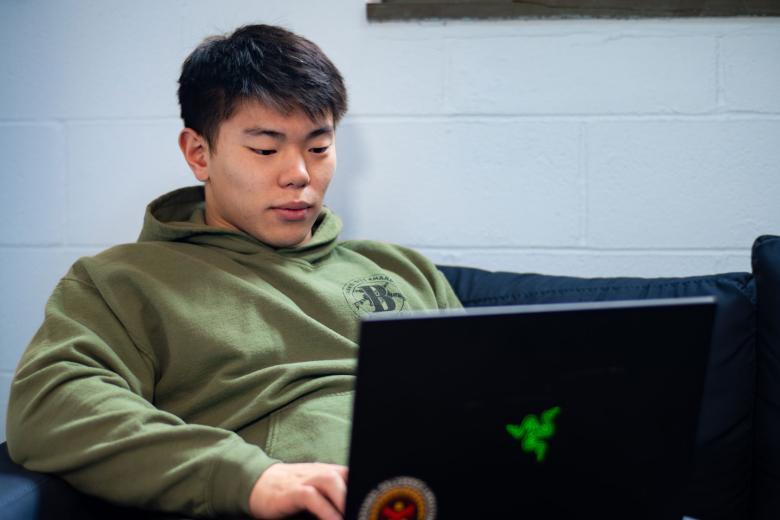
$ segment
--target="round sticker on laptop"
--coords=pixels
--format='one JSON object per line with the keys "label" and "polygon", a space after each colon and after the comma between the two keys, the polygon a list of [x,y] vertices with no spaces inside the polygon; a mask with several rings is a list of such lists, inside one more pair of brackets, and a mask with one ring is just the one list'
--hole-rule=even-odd
{"label": "round sticker on laptop", "polygon": [[397,477],[381,483],[367,495],[362,504],[358,516],[358,520],[434,520],[436,516],[436,505],[435,496],[425,483],[418,479],[410,477]]}

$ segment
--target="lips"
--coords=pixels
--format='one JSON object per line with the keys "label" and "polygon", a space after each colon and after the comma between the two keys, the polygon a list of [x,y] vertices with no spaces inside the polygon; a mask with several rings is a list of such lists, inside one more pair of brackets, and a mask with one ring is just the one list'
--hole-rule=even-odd
{"label": "lips", "polygon": [[298,221],[305,220],[308,216],[309,212],[313,205],[309,203],[301,201],[294,201],[292,202],[283,204],[279,206],[275,206],[272,208],[277,215],[282,219],[286,221]]}
{"label": "lips", "polygon": [[302,201],[295,201],[274,207],[274,209],[287,210],[299,210],[311,208],[312,204]]}

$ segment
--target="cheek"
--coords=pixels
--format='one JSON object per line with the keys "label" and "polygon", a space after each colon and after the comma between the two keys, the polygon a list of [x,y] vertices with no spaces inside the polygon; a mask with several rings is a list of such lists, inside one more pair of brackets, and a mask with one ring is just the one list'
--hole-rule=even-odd
{"label": "cheek", "polygon": [[260,191],[264,189],[263,184],[266,176],[257,174],[257,167],[250,161],[234,161],[226,171],[227,176],[232,187],[239,194],[245,194]]}
{"label": "cheek", "polygon": [[330,168],[323,176],[322,180],[322,184],[325,189],[330,183],[333,177],[334,172],[335,168]]}
{"label": "cheek", "polygon": [[336,163],[337,163],[335,154],[322,163],[321,168],[317,177],[320,185],[323,189],[327,188],[333,177],[336,167]]}

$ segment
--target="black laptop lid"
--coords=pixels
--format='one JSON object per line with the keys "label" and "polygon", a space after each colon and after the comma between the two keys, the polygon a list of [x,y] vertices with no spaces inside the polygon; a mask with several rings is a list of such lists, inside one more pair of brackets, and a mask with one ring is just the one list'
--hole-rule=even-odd
{"label": "black laptop lid", "polygon": [[682,518],[678,499],[689,470],[715,306],[712,298],[507,307],[368,320],[362,323],[353,423],[346,518],[376,519],[527,518]]}

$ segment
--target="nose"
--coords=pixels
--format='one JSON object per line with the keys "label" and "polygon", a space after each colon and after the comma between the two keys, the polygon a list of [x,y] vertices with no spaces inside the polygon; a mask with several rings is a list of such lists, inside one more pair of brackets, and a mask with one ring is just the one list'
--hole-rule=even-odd
{"label": "nose", "polygon": [[279,182],[282,187],[289,187],[302,188],[309,184],[310,178],[305,160],[299,153],[291,153],[283,165],[283,169],[280,175]]}

